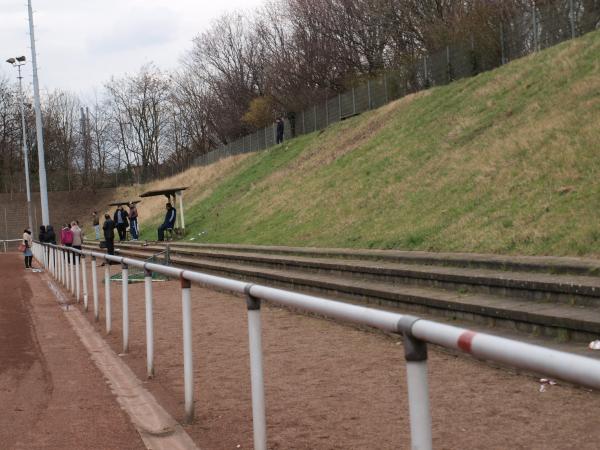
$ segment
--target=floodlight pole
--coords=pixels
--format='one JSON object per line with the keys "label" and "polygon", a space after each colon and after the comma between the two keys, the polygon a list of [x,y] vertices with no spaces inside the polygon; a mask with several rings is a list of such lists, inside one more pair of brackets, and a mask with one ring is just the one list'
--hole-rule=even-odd
{"label": "floodlight pole", "polygon": [[22,86],[22,81],[21,66],[25,64],[25,58],[24,56],[17,58],[11,58],[6,61],[16,67],[18,71],[19,89],[19,99],[22,122],[22,137],[23,149],[24,165],[26,180],[27,205],[28,215],[28,222],[29,228],[32,232],[33,230],[31,196],[29,171],[28,150],[26,132],[26,128],[24,104],[24,98]]}
{"label": "floodlight pole", "polygon": [[47,186],[44,149],[42,118],[39,89],[39,84],[37,70],[37,60],[35,46],[35,40],[33,19],[32,2],[28,0],[28,8],[32,61],[34,98],[34,102],[36,117],[36,129],[38,149],[39,175],[40,195],[42,214],[42,225],[50,225],[48,202]]}

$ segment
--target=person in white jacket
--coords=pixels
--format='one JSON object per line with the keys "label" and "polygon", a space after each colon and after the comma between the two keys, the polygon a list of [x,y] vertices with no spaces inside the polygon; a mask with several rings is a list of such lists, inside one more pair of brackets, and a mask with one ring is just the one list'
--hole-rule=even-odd
{"label": "person in white jacket", "polygon": [[33,257],[32,248],[33,242],[32,233],[30,229],[25,229],[23,235],[23,244],[25,247],[24,251],[23,251],[25,266],[26,269],[32,269],[32,261]]}

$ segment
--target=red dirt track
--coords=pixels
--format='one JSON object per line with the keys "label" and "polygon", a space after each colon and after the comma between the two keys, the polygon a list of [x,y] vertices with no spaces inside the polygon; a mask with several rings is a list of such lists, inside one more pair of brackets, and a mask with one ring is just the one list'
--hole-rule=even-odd
{"label": "red dirt track", "polygon": [[[406,385],[402,345],[397,338],[266,305],[262,309],[268,440],[270,449],[386,449],[410,447]],[[86,448],[131,449],[144,447],[71,329],[47,286],[48,274],[24,273],[18,255],[0,255],[0,280],[0,448]],[[539,379],[496,369],[467,357],[457,357],[430,347],[430,387],[435,449],[596,449],[600,440],[599,393],[559,384],[539,393]],[[243,298],[193,285],[192,290],[196,421],[184,428],[202,449],[252,449],[252,431],[246,307]],[[178,281],[153,283],[155,306],[155,351],[156,377],[144,384],[176,420],[183,420],[183,379],[180,290]],[[143,284],[130,284],[130,353],[123,357],[140,379],[145,380],[145,333]],[[95,329],[105,337],[115,352],[121,353],[121,284],[112,282],[113,333],[104,336],[104,289],[100,283],[100,320]],[[93,323],[92,299],[90,283],[90,310],[84,315]],[[103,280],[103,269],[98,269],[98,281]],[[121,268],[112,266],[112,274]]]}
{"label": "red dirt track", "polygon": [[46,274],[24,271],[21,255],[14,254],[0,254],[0,369],[0,449],[141,449],[145,448],[137,432],[120,408],[102,377],[67,321],[48,287]]}

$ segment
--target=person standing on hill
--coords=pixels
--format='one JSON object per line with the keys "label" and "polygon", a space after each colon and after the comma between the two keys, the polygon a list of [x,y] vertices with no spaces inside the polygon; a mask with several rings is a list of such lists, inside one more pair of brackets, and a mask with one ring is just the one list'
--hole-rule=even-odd
{"label": "person standing on hill", "polygon": [[124,209],[122,205],[119,205],[117,209],[114,214],[113,220],[117,229],[119,237],[119,241],[122,241],[126,239],[126,231],[129,225],[128,220],[128,213]]}
{"label": "person standing on hill", "polygon": [[115,222],[111,218],[109,214],[105,214],[105,220],[103,226],[104,240],[105,238],[107,253],[110,255],[114,255],[114,236]]}
{"label": "person standing on hill", "polygon": [[95,231],[95,238],[96,240],[100,240],[100,225],[99,220],[100,222],[99,216],[97,211],[94,211],[92,215],[94,231]]}
{"label": "person standing on hill", "polygon": [[278,144],[283,143],[284,135],[284,122],[282,117],[278,117],[276,121],[276,144]]}
{"label": "person standing on hill", "polygon": [[32,262],[33,254],[31,249],[33,244],[32,232],[28,229],[25,229],[23,235],[23,244],[25,248],[23,252],[25,265],[25,269],[32,269]]}
{"label": "person standing on hill", "polygon": [[139,235],[138,224],[138,214],[137,209],[135,203],[129,203],[129,211],[130,231],[132,240],[138,240]]}
{"label": "person standing on hill", "polygon": [[162,225],[158,229],[158,241],[164,241],[164,232],[169,229],[173,230],[175,226],[176,218],[176,209],[172,206],[170,202],[165,204],[167,209],[164,221]]}

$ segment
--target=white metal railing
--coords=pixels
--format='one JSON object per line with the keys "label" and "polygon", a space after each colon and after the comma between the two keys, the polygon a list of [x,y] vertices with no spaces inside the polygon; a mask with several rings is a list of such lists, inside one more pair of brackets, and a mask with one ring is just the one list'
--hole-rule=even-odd
{"label": "white metal railing", "polygon": [[[181,284],[183,338],[184,342],[184,399],[186,420],[190,421],[194,418],[192,328],[190,291],[192,282],[243,294],[247,300],[254,443],[255,450],[267,450],[267,441],[262,356],[260,307],[263,300],[341,320],[360,324],[403,335],[407,373],[411,441],[412,449],[426,450],[432,448],[431,419],[429,404],[427,369],[427,342],[467,353],[476,357],[535,372],[591,388],[600,389],[600,361],[589,358],[443,324],[417,317],[369,308],[226,278],[98,252],[34,243],[34,255],[60,283],[64,285],[79,301],[80,274],[84,274],[82,286],[84,309],[88,310],[88,293],[85,260],[91,258],[94,319],[99,321],[98,302],[97,259],[121,264],[123,288],[122,293],[123,351],[127,352],[129,339],[128,276],[129,266],[145,269],[145,294],[147,377],[154,376],[154,358],[152,272],[157,272],[180,280]],[[111,306],[109,265],[105,265],[105,292],[106,332],[111,333]]]}
{"label": "white metal railing", "polygon": [[0,240],[0,243],[2,243],[2,247],[5,254],[7,251],[7,244],[13,242],[21,242],[24,240],[22,239],[6,239],[4,240]]}

